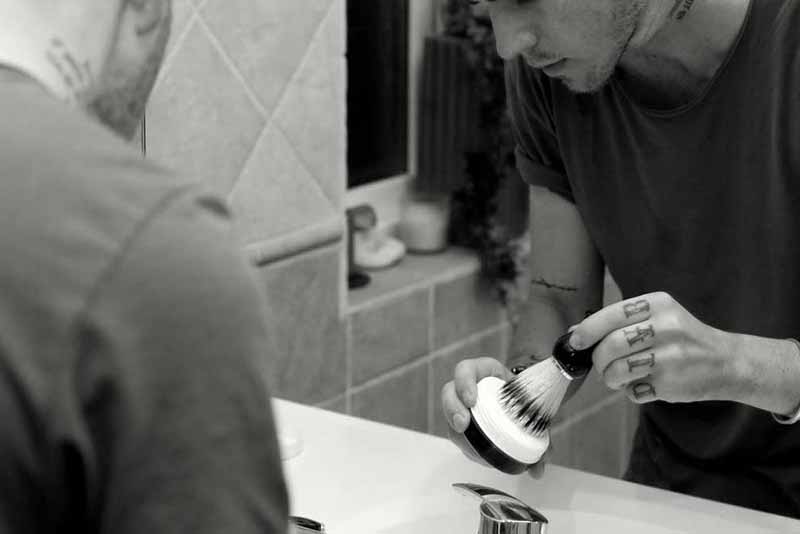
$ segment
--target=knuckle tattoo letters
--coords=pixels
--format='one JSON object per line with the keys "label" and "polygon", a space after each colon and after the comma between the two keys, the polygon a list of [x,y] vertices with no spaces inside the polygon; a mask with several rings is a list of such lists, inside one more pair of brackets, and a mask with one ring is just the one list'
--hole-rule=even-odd
{"label": "knuckle tattoo letters", "polygon": [[628,369],[629,372],[632,373],[639,367],[646,367],[650,368],[654,367],[655,363],[655,353],[650,353],[648,354],[643,354],[635,355],[627,359]]}
{"label": "knuckle tattoo letters", "polygon": [[638,315],[645,314],[649,314],[650,310],[650,303],[646,300],[642,299],[637,301],[624,304],[623,309],[626,318],[631,318]]}
{"label": "knuckle tattoo letters", "polygon": [[630,347],[632,347],[646,340],[655,336],[655,331],[653,325],[649,325],[647,326],[636,326],[633,328],[624,329],[623,332]]}
{"label": "knuckle tattoo letters", "polygon": [[633,385],[631,391],[633,395],[635,400],[639,401],[643,400],[654,399],[656,396],[656,391],[653,385],[645,382],[641,382]]}

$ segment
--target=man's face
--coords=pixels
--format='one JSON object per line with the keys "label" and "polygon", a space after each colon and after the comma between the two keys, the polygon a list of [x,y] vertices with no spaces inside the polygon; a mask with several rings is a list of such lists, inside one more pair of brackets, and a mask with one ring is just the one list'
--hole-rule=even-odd
{"label": "man's face", "polygon": [[577,92],[596,92],[608,81],[633,35],[643,8],[643,0],[495,0],[487,3],[497,41],[498,52],[505,60],[520,54],[528,64],[543,71],[548,76],[559,79],[571,90]]}
{"label": "man's face", "polygon": [[163,59],[170,32],[171,22],[171,0],[150,0],[159,6],[158,20],[154,20],[143,25],[132,10],[121,17],[118,39],[112,45],[105,68],[100,74],[97,86],[98,90],[87,102],[88,109],[107,125],[126,138],[130,139],[135,135]]}

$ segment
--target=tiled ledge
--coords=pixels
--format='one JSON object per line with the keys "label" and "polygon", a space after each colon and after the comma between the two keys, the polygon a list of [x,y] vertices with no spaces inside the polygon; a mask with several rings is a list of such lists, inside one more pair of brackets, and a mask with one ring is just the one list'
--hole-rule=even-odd
{"label": "tiled ledge", "polygon": [[479,260],[475,252],[467,249],[452,246],[442,252],[433,254],[407,254],[400,263],[388,269],[368,272],[371,280],[368,286],[348,291],[348,312],[352,313],[408,293],[478,272],[480,267]]}

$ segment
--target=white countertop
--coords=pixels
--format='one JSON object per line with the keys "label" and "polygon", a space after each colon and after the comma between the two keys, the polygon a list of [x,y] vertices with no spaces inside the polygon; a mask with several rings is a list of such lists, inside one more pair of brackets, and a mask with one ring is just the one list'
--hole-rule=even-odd
{"label": "white countertop", "polygon": [[325,524],[329,534],[374,534],[415,530],[414,534],[454,532],[475,534],[478,523],[478,502],[455,492],[450,486],[457,482],[471,482],[499,489],[520,499],[544,514],[550,521],[548,534],[626,532],[730,534],[768,532],[800,532],[800,521],[655,489],[552,465],[548,466],[543,477],[537,481],[528,475],[510,476],[468,460],[449,440],[280,400],[273,403],[279,432],[298,436],[303,446],[300,454],[283,462],[292,502],[291,513],[312,518]]}

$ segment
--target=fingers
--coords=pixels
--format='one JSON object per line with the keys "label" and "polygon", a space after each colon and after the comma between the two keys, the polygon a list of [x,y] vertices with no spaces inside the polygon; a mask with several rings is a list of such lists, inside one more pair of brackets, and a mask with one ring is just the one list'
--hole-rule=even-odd
{"label": "fingers", "polygon": [[650,349],[655,346],[660,329],[650,319],[644,322],[624,327],[611,333],[600,343],[595,348],[592,354],[595,369],[604,376],[610,365],[620,358]]}
{"label": "fingers", "polygon": [[659,394],[653,381],[649,379],[644,379],[635,382],[627,386],[625,390],[627,397],[633,402],[637,404],[644,404],[658,400],[658,396]]}
{"label": "fingers", "polygon": [[494,376],[507,380],[510,374],[503,364],[493,358],[476,358],[462,361],[455,367],[454,380],[447,383],[443,388],[441,394],[442,407],[446,418],[451,428],[461,434],[468,426],[470,419],[469,409],[473,407],[477,399],[477,382],[486,376]]}
{"label": "fingers", "polygon": [[665,293],[651,293],[645,295],[621,301],[606,307],[586,318],[573,330],[570,345],[577,349],[589,347],[595,344],[615,330],[647,321],[653,316],[654,309],[670,297]]}
{"label": "fingers", "polygon": [[450,380],[443,388],[441,393],[442,399],[442,408],[446,419],[451,429],[458,433],[463,433],[466,429],[470,420],[470,415],[469,408],[465,406],[456,393],[454,382]]}
{"label": "fingers", "polygon": [[458,396],[465,406],[469,408],[473,407],[477,399],[477,381],[488,376],[495,376],[507,380],[509,372],[502,363],[492,358],[477,358],[462,361],[456,366],[454,376],[455,389]]}
{"label": "fingers", "polygon": [[646,350],[616,359],[607,366],[603,373],[603,379],[608,387],[615,390],[619,390],[638,380],[649,377],[655,372],[657,363],[663,364],[664,354],[654,350]]}

